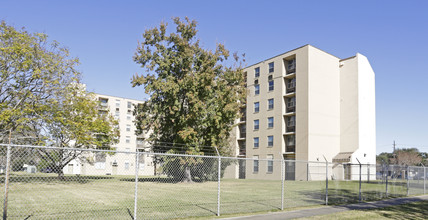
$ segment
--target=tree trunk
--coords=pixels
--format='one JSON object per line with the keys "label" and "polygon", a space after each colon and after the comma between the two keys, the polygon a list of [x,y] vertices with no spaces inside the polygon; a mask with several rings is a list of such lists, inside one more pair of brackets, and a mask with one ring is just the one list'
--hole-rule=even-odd
{"label": "tree trunk", "polygon": [[63,171],[63,167],[59,167],[61,166],[57,167],[56,171],[58,175],[58,179],[61,180],[65,180],[64,172]]}
{"label": "tree trunk", "polygon": [[184,183],[193,183],[191,176],[191,174],[190,167],[188,166],[185,167],[184,175],[182,181]]}

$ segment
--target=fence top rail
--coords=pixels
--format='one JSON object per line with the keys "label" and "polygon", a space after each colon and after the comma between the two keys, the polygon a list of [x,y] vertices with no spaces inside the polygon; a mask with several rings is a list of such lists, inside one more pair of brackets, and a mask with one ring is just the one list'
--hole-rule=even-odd
{"label": "fence top rail", "polygon": [[[310,166],[311,164],[315,164],[325,166],[326,162],[318,161],[291,160],[275,159],[263,159],[261,158],[257,159],[253,158],[231,157],[224,156],[204,155],[177,154],[171,153],[142,152],[125,151],[111,150],[93,149],[83,148],[70,148],[64,147],[44,146],[30,145],[8,144],[4,144],[0,143],[0,147],[8,147],[6,146],[17,147],[29,148],[38,149],[61,150],[79,151],[94,152],[114,153],[131,154],[146,155],[167,156],[186,157],[209,158],[218,159],[218,158],[222,159],[243,160],[256,161],[254,160],[261,161],[287,162],[302,163],[306,163]],[[410,166],[390,165],[386,165],[387,167],[404,168],[424,168],[421,166]],[[365,164],[361,164],[365,166],[383,166],[386,164]],[[328,166],[339,165],[344,165],[346,164],[328,162]],[[352,164],[348,163],[346,165],[354,166],[361,165],[359,164]]]}

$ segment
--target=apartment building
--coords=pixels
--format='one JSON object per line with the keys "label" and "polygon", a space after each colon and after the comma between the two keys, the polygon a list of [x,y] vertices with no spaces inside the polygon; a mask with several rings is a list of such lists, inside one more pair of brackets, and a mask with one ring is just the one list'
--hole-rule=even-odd
{"label": "apartment building", "polygon": [[247,67],[244,71],[246,75],[248,92],[246,103],[246,109],[242,109],[244,116],[238,121],[239,125],[235,131],[237,151],[240,157],[253,158],[254,162],[239,165],[239,178],[277,178],[280,174],[281,169],[268,160],[283,158],[287,161],[296,161],[286,163],[286,179],[293,180],[311,180],[325,178],[325,176],[315,176],[309,164],[302,161],[326,161],[344,164],[342,171],[332,170],[333,175],[342,176],[349,179],[356,171],[346,164],[358,164],[357,158],[361,163],[375,164],[376,157],[375,132],[375,75],[366,57],[360,54],[344,59],[339,58],[310,45],[306,45]]}
{"label": "apartment building", "polygon": [[[75,160],[67,165],[69,166],[63,169],[65,174],[99,175],[135,175],[135,154],[126,154],[126,152],[134,152],[138,151],[142,152],[146,151],[150,151],[150,147],[145,144],[142,138],[144,135],[138,136],[135,134],[136,128],[134,124],[134,118],[133,114],[134,106],[142,103],[142,101],[100,94],[95,94],[96,99],[99,101],[99,114],[111,114],[119,123],[120,135],[119,142],[112,146],[115,150],[125,153],[108,154],[106,153],[91,153],[85,157],[85,160]],[[141,155],[139,159],[139,173],[143,175],[152,175],[154,171],[151,157],[146,155]]]}

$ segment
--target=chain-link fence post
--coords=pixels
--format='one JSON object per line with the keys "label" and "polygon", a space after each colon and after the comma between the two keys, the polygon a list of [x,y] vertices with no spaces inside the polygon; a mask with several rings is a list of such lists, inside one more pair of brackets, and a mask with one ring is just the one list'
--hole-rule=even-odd
{"label": "chain-link fence post", "polygon": [[217,200],[217,216],[220,216],[220,205],[221,201],[220,201],[221,179],[221,156],[219,152],[217,147],[215,147],[218,157],[218,183]]}
{"label": "chain-link fence post", "polygon": [[134,203],[134,220],[137,220],[137,210],[138,192],[138,180],[139,162],[139,153],[138,150],[135,154],[136,157],[135,162],[135,186]]}
{"label": "chain-link fence post", "polygon": [[409,179],[410,175],[410,166],[407,166],[407,196],[409,196],[409,189],[410,183],[409,181],[410,177]]}
{"label": "chain-link fence post", "polygon": [[218,196],[217,201],[218,199],[217,210],[217,216],[220,216],[220,195],[221,187],[220,189],[221,177],[221,158],[219,155],[218,160]]}
{"label": "chain-link fence post", "polygon": [[326,162],[326,187],[325,194],[326,192],[325,201],[325,205],[328,205],[328,162],[325,156],[323,155],[324,158]]}
{"label": "chain-link fence post", "polygon": [[367,166],[367,183],[371,182],[370,181],[370,163],[368,163]]}
{"label": "chain-link fence post", "polygon": [[388,197],[388,174],[389,170],[388,172],[389,165],[384,164],[385,168],[386,168],[385,177],[386,191],[386,197]]}
{"label": "chain-link fence post", "polygon": [[284,181],[285,177],[284,174],[285,170],[284,167],[285,169],[285,164],[283,156],[281,154],[281,210],[284,210]]}
{"label": "chain-link fence post", "polygon": [[3,220],[6,220],[7,218],[8,199],[8,194],[10,171],[11,150],[11,130],[9,133],[9,144],[7,147],[7,152],[6,167],[5,186],[4,202],[3,213]]}
{"label": "chain-link fence post", "polygon": [[358,159],[358,158],[355,159],[358,161],[359,165],[359,202],[362,202],[361,192],[361,188],[362,178],[361,179],[362,175],[361,173],[362,169],[362,165],[361,163]]}
{"label": "chain-link fence post", "polygon": [[424,175],[424,183],[423,181],[424,187],[424,194],[426,194],[426,168],[422,163]]}

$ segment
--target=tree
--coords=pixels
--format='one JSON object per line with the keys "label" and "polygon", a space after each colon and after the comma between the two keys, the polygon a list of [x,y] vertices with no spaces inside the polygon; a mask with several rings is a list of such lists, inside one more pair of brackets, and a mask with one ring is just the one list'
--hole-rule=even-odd
{"label": "tree", "polygon": [[17,134],[28,134],[30,130],[36,129],[34,124],[44,117],[44,112],[50,104],[58,97],[60,92],[72,82],[78,82],[80,74],[75,68],[78,63],[78,58],[69,58],[69,53],[67,49],[61,46],[56,42],[48,42],[46,34],[36,33],[29,33],[24,29],[18,30],[2,21],[0,25],[0,138],[5,139],[7,133],[11,131]]}
{"label": "tree", "polygon": [[[81,84],[70,84],[66,89],[59,100],[54,101],[47,112],[49,114],[43,124],[43,130],[47,133],[42,135],[50,141],[52,145],[62,148],[87,149],[97,149],[112,150],[112,145],[118,142],[119,132],[118,123],[109,113],[99,114],[98,110],[99,104],[92,93],[88,93]],[[65,149],[55,150],[38,149],[40,156],[48,167],[58,174],[61,179],[63,176],[63,168],[73,160],[78,159],[85,161],[87,156],[91,156],[80,150],[69,150]]]}
{"label": "tree", "polygon": [[[169,143],[167,147],[168,152],[184,152],[190,154],[215,154],[216,148],[203,146],[216,146],[222,155],[231,155],[229,140],[231,130],[234,125],[235,119],[239,117],[239,111],[245,100],[245,79],[238,56],[234,54],[235,63],[230,64],[229,53],[222,44],[217,44],[215,51],[207,50],[200,47],[200,42],[196,37],[196,22],[186,18],[184,22],[177,18],[173,18],[176,28],[176,32],[167,34],[167,23],[161,23],[159,27],[146,30],[134,56],[133,60],[148,71],[142,75],[135,75],[132,80],[132,86],[144,86],[146,94],[150,95],[150,99],[135,109],[137,133],[152,131],[149,140],[154,143],[154,150],[161,150],[156,147]],[[191,167],[205,162],[203,160],[186,158],[172,163],[177,165],[170,174],[185,181],[191,182]]]}
{"label": "tree", "polygon": [[409,166],[420,165],[420,164],[422,161],[422,157],[418,149],[414,148],[405,148],[401,149],[397,149],[395,152],[395,157],[391,159],[391,162],[402,166]]}
{"label": "tree", "polygon": [[[60,46],[58,42],[48,42],[46,34],[30,33],[24,29],[18,30],[1,21],[0,29],[0,142],[5,142],[5,138],[10,131],[15,136],[30,136],[31,143],[64,148],[71,147],[80,149],[87,148],[91,149],[95,148],[110,149],[111,144],[115,143],[118,136],[117,122],[110,115],[98,115],[98,103],[93,95],[87,92],[80,82],[81,73],[76,70],[78,59],[70,57],[68,49]],[[46,166],[58,173],[59,177],[63,176],[62,169],[72,160],[83,156],[82,151],[61,149],[55,150],[37,149],[37,158],[32,158],[33,161],[41,161]],[[16,148],[11,152],[18,157],[28,153],[25,149]],[[14,143],[29,143],[24,139],[15,139]]]}

